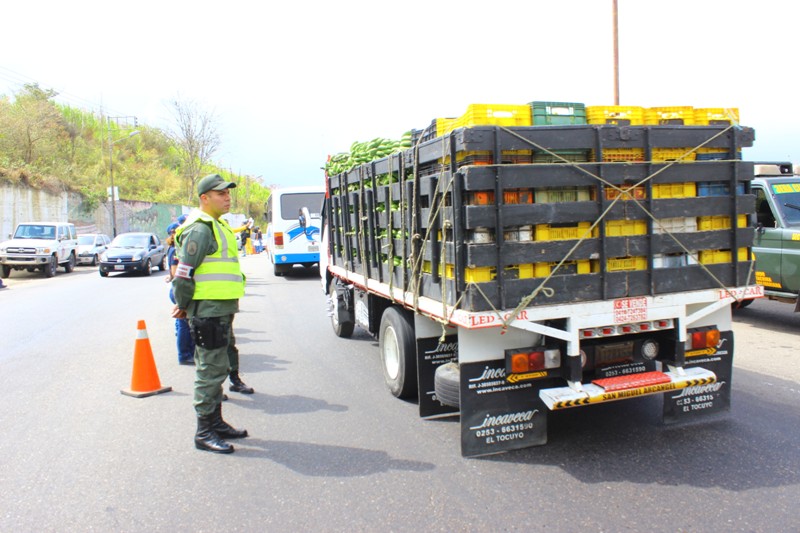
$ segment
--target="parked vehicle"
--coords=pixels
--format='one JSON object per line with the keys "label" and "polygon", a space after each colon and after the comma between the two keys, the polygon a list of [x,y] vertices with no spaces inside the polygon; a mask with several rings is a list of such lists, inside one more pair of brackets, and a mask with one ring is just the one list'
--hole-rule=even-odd
{"label": "parked vehicle", "polygon": [[105,251],[100,254],[99,270],[100,276],[105,277],[110,273],[123,272],[134,272],[150,276],[153,266],[162,271],[167,271],[167,249],[155,233],[131,232],[117,235],[110,243]]}
{"label": "parked vehicle", "polygon": [[11,270],[25,270],[32,272],[38,269],[47,277],[53,277],[56,273],[57,267],[62,266],[65,272],[70,273],[76,264],[78,242],[76,230],[73,224],[60,222],[26,222],[18,225],[10,240],[0,243],[0,263],[3,278],[9,278]]}
{"label": "parked vehicle", "polygon": [[[320,252],[319,248],[320,234],[320,213],[325,193],[323,187],[316,186],[273,189],[266,205],[267,232],[263,237],[263,243],[273,266],[273,271],[276,276],[282,276],[290,272],[294,265],[309,267],[319,263]],[[302,208],[307,208],[307,213],[302,217],[300,216]]]}
{"label": "parked vehicle", "polygon": [[[465,115],[468,124],[444,132],[436,126],[428,141],[424,131],[413,149],[404,149],[326,176],[321,265],[323,289],[329,295],[331,323],[337,337],[350,337],[357,325],[377,337],[383,366],[383,379],[393,396],[417,400],[421,418],[460,414],[462,454],[469,457],[546,444],[548,413],[656,394],[663,396],[663,421],[678,422],[730,409],[733,350],[731,302],[759,295],[762,288],[751,283],[753,230],[735,223],[754,212],[754,196],[748,193],[754,164],[736,159],[741,148],[753,145],[754,130],[715,122],[683,127],[672,119],[650,126],[611,121],[540,126],[496,126],[497,122],[469,122],[476,114]],[[705,159],[693,160],[699,146]]]}
{"label": "parked vehicle", "polygon": [[770,299],[795,304],[800,290],[800,176],[795,174],[791,163],[755,164],[755,177],[752,183],[752,190],[756,200],[756,224],[753,251],[756,263],[755,270],[755,281],[764,287],[765,296]]}
{"label": "parked vehicle", "polygon": [[99,256],[107,247],[111,241],[110,237],[104,234],[86,234],[78,236],[78,250],[77,260],[79,265],[87,265],[96,266],[99,261]]}

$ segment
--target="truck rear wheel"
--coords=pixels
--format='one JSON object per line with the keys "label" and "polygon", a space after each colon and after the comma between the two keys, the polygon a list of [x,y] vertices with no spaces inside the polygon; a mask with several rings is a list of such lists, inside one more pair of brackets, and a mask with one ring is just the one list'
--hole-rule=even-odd
{"label": "truck rear wheel", "polygon": [[384,373],[385,382],[394,396],[400,398],[409,398],[416,395],[417,391],[416,370],[416,345],[414,331],[408,314],[394,307],[389,307],[384,312],[381,321],[379,333],[379,341]]}
{"label": "truck rear wheel", "polygon": [[453,407],[460,407],[460,370],[457,364],[453,362],[449,362],[441,365],[436,369],[434,377],[434,388],[437,400],[445,405]]}
{"label": "truck rear wheel", "polygon": [[[355,324],[352,312],[346,309],[346,303],[344,291],[349,289],[343,288],[337,289],[338,284],[336,278],[332,278],[329,285],[330,309],[331,323],[335,334],[341,338],[348,338],[352,336]],[[345,315],[348,318],[344,319]]]}

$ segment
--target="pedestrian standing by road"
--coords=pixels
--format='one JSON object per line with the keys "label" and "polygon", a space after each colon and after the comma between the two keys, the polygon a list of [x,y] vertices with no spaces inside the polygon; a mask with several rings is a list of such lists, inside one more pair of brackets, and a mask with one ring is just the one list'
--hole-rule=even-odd
{"label": "pedestrian standing by road", "polygon": [[[194,366],[194,358],[195,344],[192,338],[188,321],[186,318],[176,318],[175,323],[176,339],[178,358],[179,364]],[[165,280],[167,283],[171,283],[174,278],[178,263],[175,242],[174,244],[175,232],[181,223],[173,223],[167,229],[168,236],[165,241],[169,246],[167,257],[167,263],[169,266],[169,272]],[[174,293],[174,287],[170,286],[169,297],[172,303],[176,304]]]}
{"label": "pedestrian standing by road", "polygon": [[243,438],[248,435],[246,430],[235,429],[223,420],[221,410],[223,392],[222,385],[231,372],[231,352],[235,351],[235,339],[232,328],[233,319],[239,308],[239,300],[244,294],[245,279],[240,267],[234,233],[221,216],[229,211],[231,202],[230,189],[236,187],[235,183],[227,182],[219,175],[213,174],[201,179],[196,186],[201,208],[177,230],[176,237],[179,262],[173,283],[176,305],[173,312],[174,318],[188,318],[196,343],[195,357],[196,373],[193,405],[197,415],[196,448],[219,453],[233,453],[234,447],[223,439]]}
{"label": "pedestrian standing by road", "polygon": [[241,239],[242,255],[243,257],[247,255],[247,249],[248,243],[250,236],[250,230],[248,225],[241,233]]}

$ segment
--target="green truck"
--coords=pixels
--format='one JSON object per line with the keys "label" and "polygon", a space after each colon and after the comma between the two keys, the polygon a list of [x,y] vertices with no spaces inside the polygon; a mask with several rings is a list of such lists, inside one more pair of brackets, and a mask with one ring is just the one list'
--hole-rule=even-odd
{"label": "green truck", "polygon": [[[755,256],[755,282],[764,287],[764,294],[766,298],[789,303],[797,303],[797,297],[800,290],[800,176],[795,174],[791,163],[754,164],[754,178],[751,185],[752,191],[756,198],[755,238],[753,244],[753,252]],[[741,303],[745,305],[753,300],[746,300]]]}

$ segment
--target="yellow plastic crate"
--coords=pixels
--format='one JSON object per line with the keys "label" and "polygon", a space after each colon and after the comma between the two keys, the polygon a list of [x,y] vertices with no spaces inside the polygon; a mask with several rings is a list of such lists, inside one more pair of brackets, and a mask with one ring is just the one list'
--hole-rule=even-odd
{"label": "yellow plastic crate", "polygon": [[608,272],[626,271],[645,270],[647,267],[647,258],[643,256],[641,257],[629,257],[608,259],[606,268]]}
{"label": "yellow plastic crate", "polygon": [[457,119],[456,127],[468,127],[480,125],[491,125],[511,127],[518,126],[532,126],[531,111],[531,107],[527,105],[499,104],[471,104],[463,115]]}
{"label": "yellow plastic crate", "polygon": [[644,120],[646,125],[692,125],[695,123],[694,108],[690,106],[678,106],[674,107],[660,107],[646,108],[644,111]]}
{"label": "yellow plastic crate", "polygon": [[[712,231],[717,230],[730,229],[731,225],[731,221],[729,216],[705,216],[697,218],[697,226],[699,231]],[[747,216],[743,214],[737,216],[737,227],[742,228],[747,226]]]}
{"label": "yellow plastic crate", "polygon": [[[605,149],[602,151],[603,155],[602,160],[604,162],[643,162],[645,159],[645,152],[643,148],[621,148],[617,149]],[[593,149],[590,156],[592,161],[597,161],[596,153]]]}
{"label": "yellow plastic crate", "polygon": [[[454,279],[454,275],[455,269],[453,264],[445,264],[443,269],[441,263],[439,266],[439,275],[447,279]],[[432,273],[431,261],[424,260],[422,264],[422,272],[428,274]]]}
{"label": "yellow plastic crate", "polygon": [[644,220],[612,220],[606,222],[605,229],[606,236],[611,237],[619,237],[626,236],[643,235],[647,233],[647,222]]}
{"label": "yellow plastic crate", "polygon": [[639,106],[586,106],[587,118],[588,124],[636,125],[644,125],[644,108]]}
{"label": "yellow plastic crate", "polygon": [[457,127],[457,118],[435,118],[436,128],[436,135],[437,137],[445,135],[449,133]]}
{"label": "yellow plastic crate", "polygon": [[690,162],[695,161],[697,157],[697,153],[690,148],[653,148],[651,157],[653,162],[669,162],[673,161],[686,162]]}
{"label": "yellow plastic crate", "polygon": [[535,230],[535,241],[570,240],[574,240],[584,238],[591,238],[597,236],[597,227],[590,232],[591,222],[580,222],[574,226],[565,226],[557,227],[547,224],[537,224]]}
{"label": "yellow plastic crate", "polygon": [[654,184],[652,187],[652,194],[654,199],[663,198],[678,198],[697,197],[697,188],[695,182],[686,182],[683,183]]}
{"label": "yellow plastic crate", "polygon": [[[489,165],[493,164],[492,151],[460,151],[456,153],[456,159],[458,166],[469,165]],[[436,161],[441,164],[450,165],[450,155],[440,158]]]}
{"label": "yellow plastic crate", "polygon": [[534,199],[535,203],[557,203],[583,201],[591,201],[593,190],[588,187],[559,187],[555,188],[538,188],[534,189]]}
{"label": "yellow plastic crate", "polygon": [[653,223],[653,234],[676,233],[689,233],[697,231],[697,219],[694,217],[676,217],[674,218],[667,218],[659,219]]}
{"label": "yellow plastic crate", "polygon": [[[496,276],[496,267],[479,267],[469,268],[469,267],[465,269],[465,281],[468,283],[479,283],[492,281]],[[451,278],[451,275],[446,277]]]}
{"label": "yellow plastic crate", "polygon": [[[541,278],[549,276],[559,264],[558,262],[544,262],[531,265],[520,265],[520,279],[531,277]],[[588,274],[592,272],[592,265],[590,260],[566,261],[555,271],[555,275],[563,275]]]}
{"label": "yellow plastic crate", "polygon": [[739,112],[738,108],[696,108],[694,112],[695,114],[695,125],[714,125],[737,124],[739,123]]}
{"label": "yellow plastic crate", "polygon": [[[699,260],[701,264],[708,264],[727,263],[731,262],[731,250],[701,250],[699,253]],[[737,258],[738,261],[747,261],[749,257],[748,249],[743,247],[738,249]]]}

